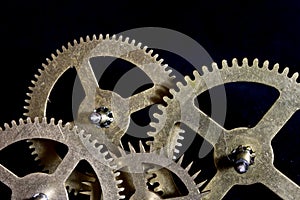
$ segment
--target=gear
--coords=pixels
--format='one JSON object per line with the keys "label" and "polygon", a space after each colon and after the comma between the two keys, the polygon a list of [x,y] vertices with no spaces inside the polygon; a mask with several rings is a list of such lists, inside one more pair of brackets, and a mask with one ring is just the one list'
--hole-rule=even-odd
{"label": "gear", "polygon": [[[72,178],[71,174],[80,161],[84,160],[88,162],[95,171],[97,178],[101,184],[102,194],[91,191],[82,191],[83,193],[90,194],[92,199],[100,199],[100,195],[102,195],[104,199],[110,199],[114,200],[124,198],[118,193],[123,189],[118,187],[119,181],[116,180],[117,174],[114,173],[112,167],[110,167],[112,160],[106,157],[108,152],[101,153],[100,150],[103,146],[96,142],[90,142],[90,137],[86,135],[83,131],[79,131],[76,127],[71,128],[70,123],[63,126],[61,120],[56,125],[53,118],[48,125],[45,117],[41,120],[36,117],[33,123],[29,117],[25,122],[20,118],[18,126],[14,120],[11,127],[7,124],[5,124],[5,130],[0,132],[1,141],[0,142],[0,150],[18,142],[34,139],[49,140],[58,142],[67,146],[68,150],[66,154],[56,168],[53,173],[43,173],[41,172],[31,173],[23,177],[20,177],[15,174],[8,168],[0,164],[0,181],[12,190],[12,199],[33,199],[37,198],[50,199],[69,199],[65,188],[67,180]],[[92,185],[92,183],[86,182],[85,185]],[[90,152],[86,150],[86,146],[89,147]]]}
{"label": "gear", "polygon": [[[47,59],[48,65],[43,64],[44,69],[39,70],[40,75],[35,75],[36,80],[32,82],[34,86],[28,88],[32,91],[27,95],[31,98],[25,101],[30,105],[24,107],[29,111],[23,115],[34,117],[44,117],[46,113],[48,98],[57,80],[70,68],[75,67],[85,92],[86,97],[80,105],[76,121],[76,125],[90,133],[100,141],[105,141],[104,136],[110,139],[106,142],[112,141],[115,145],[119,145],[120,140],[128,127],[131,114],[159,102],[160,96],[166,93],[166,88],[169,88],[174,77],[170,77],[171,70],[167,71],[167,65],[162,65],[163,59],[157,60],[158,54],[152,56],[153,50],[148,50],[146,46],[141,49],[141,43],[135,44],[135,39],[129,43],[128,37],[124,41],[121,35],[118,39],[114,34],[111,38],[108,34],[104,39],[101,34],[97,39],[95,35],[92,40],[88,36],[85,42],[81,37],[79,45],[75,39],[73,47],[69,42],[68,49],[62,46],[63,52],[57,51],[57,56],[52,54],[52,60]],[[93,71],[89,62],[91,57],[109,56],[122,59],[132,63],[144,71],[147,76],[151,79],[154,85],[153,87],[140,93],[134,95],[128,98],[123,98],[113,91],[104,90],[99,88]],[[91,113],[102,107],[109,109],[113,118],[109,117],[110,128],[100,128],[91,122]]]}
{"label": "gear", "polygon": [[[131,176],[133,187],[134,185],[134,191],[131,195],[129,199],[197,199],[201,199],[207,192],[200,192],[199,189],[204,183],[204,182],[197,184],[195,183],[195,179],[199,176],[200,171],[191,176],[189,172],[192,166],[192,162],[185,168],[182,167],[183,155],[177,163],[163,155],[163,152],[155,152],[147,153],[142,143],[140,141],[140,150],[139,154],[129,142],[130,151],[128,154],[121,148],[120,148],[121,157],[113,156],[115,162],[117,166],[116,169],[119,173],[125,172]],[[157,176],[158,168],[172,172],[180,179],[188,190],[188,194],[182,194],[179,190],[171,195],[180,195],[168,197],[164,192],[162,188],[169,185],[170,187],[175,183],[171,180],[173,182],[166,183],[166,180],[161,179]],[[147,187],[147,183],[153,186],[153,185],[157,184],[151,192]],[[160,185],[162,180],[164,181],[164,186]],[[167,177],[169,174],[167,172]]]}
{"label": "gear", "polygon": [[[24,116],[37,117],[45,117],[46,113],[48,98],[57,80],[70,68],[75,67],[81,82],[85,91],[86,96],[79,108],[78,115],[75,124],[82,129],[89,133],[93,134],[92,138],[106,145],[110,151],[117,152],[116,146],[120,142],[128,127],[131,114],[155,103],[159,103],[160,96],[166,93],[166,88],[170,87],[173,77],[170,77],[170,71],[166,71],[167,65],[162,65],[163,59],[157,60],[158,55],[152,55],[153,51],[148,49],[146,46],[142,48],[140,42],[136,45],[133,39],[130,44],[127,37],[124,41],[121,35],[118,39],[114,34],[111,38],[108,34],[104,39],[101,34],[98,39],[95,35],[91,40],[88,36],[85,41],[81,38],[79,43],[75,40],[74,45],[68,44],[68,48],[62,47],[63,52],[57,51],[57,56],[52,54],[52,60],[47,59],[48,65],[43,64],[43,70],[39,69],[40,75],[35,75],[36,80],[32,82],[35,87],[30,87],[31,93],[26,94],[31,98],[25,101],[30,105],[24,107],[29,111]],[[115,92],[100,89],[97,82],[89,62],[90,57],[110,56],[123,59],[134,64],[145,72],[152,81],[154,85],[152,88],[125,99],[121,97]],[[48,142],[38,142],[31,139],[32,146],[35,150],[38,159],[46,170],[52,171],[53,163],[59,163],[62,159],[55,153],[53,145]],[[72,188],[73,184],[70,184],[71,189],[77,190],[78,187]]]}
{"label": "gear", "polygon": [[[262,66],[259,66],[257,58],[253,61],[253,65],[249,67],[247,59],[243,59],[243,64],[240,66],[235,58],[230,67],[225,60],[222,63],[222,67],[219,68],[216,63],[212,63],[212,69],[210,72],[207,67],[203,67],[203,76],[195,71],[194,74],[195,80],[185,76],[186,84],[178,83],[179,92],[171,89],[170,91],[174,98],[163,97],[167,105],[166,107],[160,106],[159,108],[163,111],[162,115],[156,114],[155,116],[160,122],[151,124],[157,131],[147,133],[154,137],[153,146],[153,150],[164,149],[169,155],[173,154],[174,149],[182,143],[177,139],[183,139],[176,130],[180,122],[185,124],[214,146],[214,157],[217,173],[204,189],[208,190],[213,189],[214,192],[209,193],[204,199],[220,199],[235,185],[247,185],[259,182],[263,184],[269,188],[283,199],[300,199],[300,187],[275,168],[273,164],[274,155],[271,145],[271,141],[279,131],[290,118],[300,107],[300,95],[299,84],[297,83],[298,73],[293,74],[290,79],[288,76],[289,69],[285,68],[282,73],[278,73],[279,65],[277,64],[270,70],[268,61],[265,61]],[[194,104],[194,99],[203,92],[221,84],[215,80],[219,77],[222,79],[224,84],[232,82],[253,82],[262,84],[276,88],[280,92],[280,96],[255,127],[251,128],[238,128],[231,130],[226,130],[212,119],[197,108]],[[245,145],[255,152],[255,163],[249,167],[246,173],[241,174],[236,172],[234,167],[225,167],[223,161],[227,162],[232,150],[236,149],[241,145]],[[247,169],[251,158],[251,154],[246,151],[242,151],[238,156],[244,162],[248,161]]]}

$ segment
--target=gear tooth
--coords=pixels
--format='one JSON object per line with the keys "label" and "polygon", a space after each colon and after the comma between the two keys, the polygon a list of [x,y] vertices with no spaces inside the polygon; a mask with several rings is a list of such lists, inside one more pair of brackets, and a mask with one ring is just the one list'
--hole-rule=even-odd
{"label": "gear tooth", "polygon": [[119,199],[125,199],[127,197],[125,195],[121,195],[120,194]]}
{"label": "gear tooth", "polygon": [[52,52],[51,56],[52,60],[56,59],[56,57]]}
{"label": "gear tooth", "polygon": [[279,68],[279,64],[277,62],[273,67],[273,69],[271,69],[275,72],[278,72]]}
{"label": "gear tooth", "polygon": [[84,43],[84,41],[83,37],[80,37],[80,43]]}
{"label": "gear tooth", "polygon": [[125,152],[124,148],[122,148],[118,146],[118,149],[122,157],[125,157],[126,156],[126,152]]}
{"label": "gear tooth", "polygon": [[196,70],[194,70],[193,73],[194,78],[196,79],[200,79],[201,78],[199,72]]}
{"label": "gear tooth", "polygon": [[[87,190],[83,190],[85,191],[79,191],[80,194],[90,196],[91,195],[91,191]],[[74,190],[74,192],[75,192],[75,191]],[[75,195],[76,195],[76,194],[75,193]]]}
{"label": "gear tooth", "polygon": [[130,150],[131,153],[136,153],[136,151],[133,146],[130,142],[128,142],[128,146]]}
{"label": "gear tooth", "polygon": [[259,61],[256,57],[253,61],[253,67],[259,67]]}
{"label": "gear tooth", "polygon": [[112,40],[116,40],[116,35],[114,33],[112,36]]}
{"label": "gear tooth", "polygon": [[24,125],[24,121],[21,117],[19,120],[19,124],[22,125]]}
{"label": "gear tooth", "polygon": [[248,59],[247,58],[243,58],[242,63],[244,64],[241,66],[245,67],[249,66],[248,63]]}
{"label": "gear tooth", "polygon": [[143,48],[144,52],[146,52],[147,54],[148,46],[144,46]]}
{"label": "gear tooth", "polygon": [[100,34],[99,36],[99,40],[103,40],[104,38],[103,34]]}
{"label": "gear tooth", "polygon": [[110,39],[110,35],[108,34],[105,35],[105,40],[109,40]]}
{"label": "gear tooth", "polygon": [[194,173],[192,177],[194,181],[197,177],[198,177],[201,172],[201,170],[197,171],[199,172]]}
{"label": "gear tooth", "polygon": [[263,64],[263,67],[261,68],[268,69],[269,65],[269,61],[267,60],[265,60]]}
{"label": "gear tooth", "polygon": [[181,166],[182,164],[182,160],[183,162],[184,155],[182,155],[179,159],[177,163],[177,164]]}
{"label": "gear tooth", "polygon": [[[152,57],[156,60],[154,61],[157,61],[159,55],[157,54],[156,54]],[[171,71],[172,73],[172,70]]]}
{"label": "gear tooth", "polygon": [[[34,123],[35,124],[39,124],[40,122],[40,118],[36,117],[33,118],[33,120],[29,117],[27,117],[26,122],[28,124]],[[41,119],[41,123],[46,124],[47,124],[47,119],[48,118],[44,117]]]}
{"label": "gear tooth", "polygon": [[78,42],[75,38],[73,41],[74,46],[79,44],[78,43]]}
{"label": "gear tooth", "polygon": [[151,49],[146,53],[150,56],[152,56],[153,52],[153,50]]}
{"label": "gear tooth", "polygon": [[176,85],[179,89],[183,87],[184,87],[183,83],[181,82],[177,82]]}
{"label": "gear tooth", "polygon": [[129,37],[126,37],[124,42],[127,43],[129,43]]}
{"label": "gear tooth", "polygon": [[[169,88],[169,92],[174,96],[178,93],[174,90],[176,89],[171,88],[170,90]],[[172,101],[171,100],[169,97],[165,96],[164,95],[163,100],[166,102]],[[177,83],[176,84],[177,86]]]}
{"label": "gear tooth", "polygon": [[222,60],[222,68],[228,68],[229,66],[227,60]]}
{"label": "gear tooth", "polygon": [[219,70],[217,63],[213,62],[211,66],[212,66],[212,71],[216,71]]}
{"label": "gear tooth", "polygon": [[208,67],[206,66],[202,66],[203,75],[204,74],[210,73],[209,72]]}
{"label": "gear tooth", "polygon": [[119,41],[123,41],[123,36],[121,34],[118,38]]}
{"label": "gear tooth", "polygon": [[144,146],[141,140],[139,140],[139,145],[140,151],[141,153],[145,153],[146,151]]}
{"label": "gear tooth", "polygon": [[238,60],[235,58],[233,58],[232,61],[232,67],[238,67],[239,65],[238,64]]}
{"label": "gear tooth", "polygon": [[[162,65],[162,64],[164,60],[165,59],[160,58],[157,62],[161,65]],[[168,72],[170,75],[169,71]],[[163,65],[163,67],[164,67],[164,66]],[[171,71],[172,73],[172,70]]]}
{"label": "gear tooth", "polygon": [[[41,75],[43,72],[43,70],[39,68],[38,71]],[[46,68],[47,67],[43,62],[42,67]]]}
{"label": "gear tooth", "polygon": [[53,118],[50,119],[50,124],[53,125],[55,125],[55,119]]}
{"label": "gear tooth", "polygon": [[86,42],[90,42],[91,40],[88,34],[86,37]]}
{"label": "gear tooth", "polygon": [[179,154],[180,152],[176,147],[174,150],[174,153]]}
{"label": "gear tooth", "polygon": [[137,45],[138,48],[141,48],[142,44],[140,41]]}
{"label": "gear tooth", "polygon": [[299,78],[299,73],[297,72],[292,75],[292,79],[297,82],[298,76]]}
{"label": "gear tooth", "polygon": [[202,187],[207,181],[206,179],[205,181],[201,182],[195,186],[198,188]]}
{"label": "gear tooth", "polygon": [[69,41],[67,45],[69,49],[70,47],[71,49],[72,45]]}
{"label": "gear tooth", "polygon": [[62,50],[63,52],[67,51],[67,48],[64,46],[62,46]]}
{"label": "gear tooth", "polygon": [[185,169],[188,173],[189,172],[193,164],[193,160]]}
{"label": "gear tooth", "polygon": [[34,78],[38,79],[39,77],[39,75],[35,74],[34,73]]}
{"label": "gear tooth", "polygon": [[136,42],[133,38],[131,41],[131,45],[135,45],[135,41]]}
{"label": "gear tooth", "polygon": [[63,126],[63,122],[64,121],[60,120],[59,119],[58,124],[61,128]]}
{"label": "gear tooth", "polygon": [[287,67],[285,67],[282,73],[283,75],[288,76],[289,70],[289,68]]}
{"label": "gear tooth", "polygon": [[[27,103],[30,104],[30,100],[26,99],[24,100],[26,104]],[[25,106],[24,105],[24,107],[25,107]]]}
{"label": "gear tooth", "polygon": [[8,123],[4,123],[4,128],[7,129],[5,130],[10,129],[10,127]]}
{"label": "gear tooth", "polygon": [[[51,62],[52,61],[48,58],[46,58],[46,61],[49,65]],[[52,53],[52,55],[53,55],[53,54]]]}
{"label": "gear tooth", "polygon": [[15,120],[13,120],[11,121],[12,127],[14,127],[18,126]]}
{"label": "gear tooth", "polygon": [[61,52],[58,48],[56,51],[57,55],[61,54]]}

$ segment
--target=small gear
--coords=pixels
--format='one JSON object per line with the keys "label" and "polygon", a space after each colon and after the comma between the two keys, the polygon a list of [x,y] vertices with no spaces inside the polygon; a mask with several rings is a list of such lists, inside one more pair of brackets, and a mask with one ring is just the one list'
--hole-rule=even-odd
{"label": "small gear", "polygon": [[[33,123],[29,117],[25,122],[21,118],[18,125],[14,120],[10,128],[9,124],[5,124],[5,130],[0,130],[0,135],[1,139],[0,144],[0,150],[18,142],[30,139],[45,139],[58,142],[67,146],[68,150],[66,154],[56,168],[53,173],[43,173],[41,172],[31,173],[23,177],[20,177],[15,174],[8,168],[1,164],[0,165],[0,181],[11,189],[12,193],[11,199],[35,199],[39,198],[46,199],[68,199],[66,180],[70,178],[73,171],[80,161],[85,160],[92,166],[101,185],[102,193],[93,193],[93,191],[83,191],[84,193],[88,193],[92,197],[89,199],[99,199],[102,194],[104,199],[110,199],[114,200],[124,198],[118,193],[124,189],[118,187],[119,181],[116,180],[117,176],[110,165],[113,160],[106,157],[109,152],[100,152],[100,149],[104,147],[95,141],[94,140],[91,144],[89,136],[85,135],[84,131],[79,131],[76,127],[72,127],[67,123],[64,127],[61,120],[56,125],[53,118],[48,124],[45,117],[41,120],[36,117]],[[90,151],[85,150],[87,145]],[[88,185],[93,183],[83,183]]]}
{"label": "small gear", "polygon": [[[140,145],[139,153],[137,153],[136,149],[129,143],[130,152],[126,152],[121,148],[120,148],[121,157],[113,156],[116,167],[118,173],[125,172],[131,176],[134,191],[128,199],[196,199],[201,199],[207,192],[200,192],[199,189],[204,183],[204,182],[197,184],[196,185],[195,180],[198,176],[200,172],[195,173],[191,176],[189,172],[192,166],[192,162],[185,168],[182,167],[183,155],[177,163],[163,154],[163,152],[146,152],[145,148],[140,141]],[[174,184],[173,180],[167,179],[173,182],[166,183],[166,180],[157,177],[156,173],[157,173],[159,169],[165,169],[175,174],[183,183],[188,190],[188,194],[183,194],[179,191],[177,191],[171,195],[180,195],[178,196],[169,196],[169,197],[164,194],[163,187]],[[151,192],[149,189],[147,183],[151,185],[157,184]],[[165,185],[164,186],[160,185],[162,179]],[[167,173],[168,178],[169,173]]]}
{"label": "small gear", "polygon": [[[234,185],[241,184],[247,185],[260,182],[269,188],[283,199],[300,199],[300,187],[275,168],[273,164],[274,155],[271,145],[271,141],[279,131],[290,118],[300,107],[300,94],[299,83],[297,83],[298,73],[293,74],[290,79],[288,76],[289,69],[285,68],[282,73],[278,73],[279,65],[277,64],[270,70],[268,61],[265,61],[262,66],[259,66],[257,58],[253,61],[253,65],[249,67],[247,59],[243,59],[243,64],[240,66],[235,58],[230,67],[224,59],[220,68],[214,62],[212,68],[210,72],[206,66],[203,66],[203,76],[194,70],[194,80],[188,77],[185,77],[186,84],[179,83],[177,84],[179,91],[170,90],[173,98],[164,97],[167,107],[159,106],[163,113],[154,115],[160,122],[151,124],[157,131],[147,133],[154,138],[153,145],[153,150],[164,149],[168,155],[173,155],[174,149],[181,145],[180,140],[184,138],[178,134],[178,123],[184,123],[207,141],[214,146],[214,157],[217,173],[204,189],[208,190],[213,189],[213,192],[206,196],[205,199],[221,199]],[[254,82],[273,87],[279,91],[280,95],[276,101],[254,128],[238,128],[228,131],[196,107],[193,100],[202,93],[220,84],[217,80],[220,76],[224,84],[234,82]],[[222,161],[227,160],[233,150],[237,149],[237,147],[246,145],[249,151],[241,151],[237,156],[245,162],[251,163],[253,156],[251,152],[255,152],[255,162],[246,173],[237,173],[233,167],[224,167]],[[246,168],[237,166],[238,169],[243,170]]]}

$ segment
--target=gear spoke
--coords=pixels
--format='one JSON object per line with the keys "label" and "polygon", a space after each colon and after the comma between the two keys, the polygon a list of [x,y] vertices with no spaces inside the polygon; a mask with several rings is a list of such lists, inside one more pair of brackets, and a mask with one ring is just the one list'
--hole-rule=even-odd
{"label": "gear spoke", "polygon": [[77,73],[79,77],[81,83],[85,92],[86,96],[90,96],[91,95],[95,96],[96,92],[99,88],[97,80],[91,65],[88,59],[86,57],[83,62],[81,66],[76,68],[77,69]]}
{"label": "gear spoke", "polygon": [[236,184],[233,179],[230,178],[231,173],[226,174],[226,170],[224,171],[218,171],[216,175],[213,178],[208,184],[205,188],[204,191],[212,191],[207,194],[207,195],[202,198],[206,200],[214,199],[218,200],[222,199],[231,188]]}
{"label": "gear spoke", "polygon": [[65,157],[63,158],[61,163],[60,164],[57,168],[54,174],[58,177],[61,177],[61,180],[65,181],[71,174],[73,170],[74,170],[77,165],[79,161],[78,157],[75,155],[74,154],[74,150],[69,150]]}
{"label": "gear spoke", "polygon": [[274,137],[298,109],[298,108],[288,103],[290,102],[289,97],[287,93],[283,93],[259,122],[253,129],[248,129],[255,134],[259,135],[264,138],[269,137],[270,140]]}
{"label": "gear spoke", "polygon": [[300,188],[297,184],[292,181],[277,169],[273,166],[268,169],[264,175],[265,178],[261,178],[261,182],[282,198],[285,199],[300,199]]}
{"label": "gear spoke", "polygon": [[12,183],[15,183],[18,178],[17,176],[5,167],[4,166],[0,164],[0,181],[6,185],[8,186],[12,186]]}
{"label": "gear spoke", "polygon": [[[184,116],[191,117],[199,115],[198,116],[199,122],[196,124],[191,124],[187,123],[189,126],[191,128],[196,132],[202,137],[206,140],[213,145],[217,143],[219,139],[221,134],[226,132],[228,131],[218,124],[218,123],[198,109],[194,109],[195,113],[194,114],[190,114],[190,116],[186,115],[183,116],[186,117]],[[186,119],[184,119],[184,122],[190,122],[190,120]]]}
{"label": "gear spoke", "polygon": [[[128,98],[129,104],[129,113],[133,113],[156,103],[158,102],[154,102],[157,101],[159,99],[156,95],[162,88],[160,85],[154,85],[153,87],[149,88],[149,89],[134,95]],[[155,99],[155,97],[157,97],[156,100]]]}
{"label": "gear spoke", "polygon": [[300,187],[283,174],[273,166],[268,170],[267,169],[266,174],[263,175],[265,176],[262,176],[260,181],[270,189],[282,198],[288,200],[296,199],[300,199]]}

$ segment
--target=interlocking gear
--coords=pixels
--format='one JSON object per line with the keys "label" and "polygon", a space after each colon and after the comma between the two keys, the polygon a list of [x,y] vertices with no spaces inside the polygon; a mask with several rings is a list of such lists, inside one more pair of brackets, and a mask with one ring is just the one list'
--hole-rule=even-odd
{"label": "interlocking gear", "polygon": [[[116,170],[120,172],[120,173],[125,172],[130,174],[130,178],[128,177],[126,178],[131,180],[134,187],[134,191],[128,199],[141,199],[145,200],[152,199],[200,199],[209,192],[200,192],[198,188],[202,186],[204,182],[197,184],[196,185],[195,180],[201,172],[199,171],[190,176],[189,172],[193,163],[191,163],[185,168],[182,167],[183,155],[177,163],[171,159],[166,157],[162,152],[146,152],[144,146],[140,141],[140,148],[138,153],[135,148],[129,143],[130,151],[131,152],[127,152],[120,148],[121,157],[113,156],[116,164],[117,165]],[[179,195],[177,196],[169,196],[165,194],[161,187],[170,186],[170,187],[174,184],[173,180],[168,180],[172,182],[167,183],[164,179],[157,178],[156,174],[159,169],[168,170],[176,175],[183,183],[187,189],[189,193],[183,195],[181,191],[177,191],[170,195]],[[148,188],[147,183],[152,184],[150,185],[159,184],[151,192]],[[160,181],[163,181],[164,186],[162,186]]]}
{"label": "interlocking gear", "polygon": [[[85,193],[91,195],[91,199],[100,199],[101,195],[105,199],[110,199],[114,200],[124,198],[118,193],[123,189],[118,187],[119,181],[116,180],[117,175],[113,172],[113,168],[109,166],[113,160],[106,158],[107,152],[100,152],[100,149],[104,147],[98,143],[91,143],[88,136],[85,135],[84,131],[80,131],[75,127],[71,128],[69,124],[63,126],[61,120],[55,125],[53,118],[48,124],[45,117],[41,121],[36,117],[33,123],[29,118],[25,122],[20,118],[18,126],[15,121],[12,122],[12,126],[5,124],[5,130],[0,131],[0,151],[13,144],[30,139],[38,139],[54,141],[65,145],[68,147],[68,151],[56,168],[52,173],[43,173],[41,172],[31,173],[23,177],[20,177],[15,174],[8,168],[1,164],[0,165],[0,181],[10,188],[12,191],[11,199],[33,199],[42,197],[48,199],[58,199],[56,200],[68,199],[67,191],[65,187],[73,171],[80,161],[85,160],[92,166],[101,185],[101,189],[102,193],[93,193],[93,188],[89,188],[90,191],[82,191]],[[89,151],[85,150],[88,146]]]}
{"label": "interlocking gear", "polygon": [[[129,44],[129,37],[124,40],[122,36],[117,38],[114,34],[111,38],[108,34],[104,39],[101,34],[98,39],[95,35],[91,40],[88,36],[85,42],[81,37],[79,45],[75,39],[74,45],[68,44],[68,48],[62,47],[62,52],[58,51],[56,56],[52,54],[52,59],[47,59],[48,65],[43,64],[43,69],[39,70],[40,75],[35,75],[36,80],[32,82],[34,86],[29,88],[31,91],[28,95],[30,99],[26,100],[29,105],[24,107],[29,111],[24,115],[32,117],[42,117],[46,116],[47,105],[51,91],[59,78],[70,68],[75,68],[84,90],[86,96],[79,107],[78,115],[75,122],[77,126],[92,134],[99,142],[103,141],[107,143],[112,142],[117,145],[128,128],[131,114],[161,101],[161,95],[165,95],[168,87],[170,88],[174,77],[170,77],[171,70],[167,71],[167,65],[162,65],[163,59],[158,60],[158,55],[153,55],[153,50],[148,50],[147,45],[142,48],[141,43],[136,44],[134,39]],[[116,58],[120,58],[133,64],[141,69],[152,81],[154,85],[151,88],[124,99],[118,94],[113,91],[104,90],[99,87],[90,63],[89,59],[96,57],[103,57],[108,56]],[[105,129],[98,128],[97,126],[91,125],[90,119],[90,115],[96,109],[101,107],[107,107],[113,114],[113,120],[109,128]]]}
{"label": "interlocking gear", "polygon": [[[134,39],[129,44],[129,37],[124,40],[122,36],[119,37],[106,35],[105,39],[101,34],[98,39],[95,35],[91,40],[88,36],[85,41],[81,38],[79,43],[75,40],[74,45],[68,44],[68,48],[62,47],[62,52],[58,51],[56,56],[52,54],[52,59],[47,59],[48,65],[43,64],[43,69],[39,69],[40,75],[35,75],[34,87],[30,87],[31,93],[26,94],[31,98],[25,101],[30,105],[24,107],[29,111],[24,116],[37,117],[42,117],[46,116],[47,103],[51,92],[58,79],[70,68],[75,67],[86,96],[80,106],[75,124],[79,127],[92,135],[92,138],[106,145],[110,151],[117,152],[116,145],[119,145],[121,138],[125,133],[129,125],[130,115],[151,105],[156,103],[160,103],[161,95],[166,94],[168,88],[169,88],[174,77],[170,77],[170,71],[167,71],[167,65],[162,63],[162,59],[158,60],[158,55],[152,55],[153,51],[148,49],[145,45],[142,49],[141,43],[136,44]],[[108,56],[124,59],[140,68],[153,82],[153,87],[140,93],[134,95],[127,98],[123,98],[117,93],[99,88],[93,71],[89,61],[90,58]],[[43,165],[45,170],[51,170],[52,164],[60,162],[60,157],[53,151],[48,151],[55,148],[47,141],[38,143],[33,140],[32,145],[36,150],[37,157]],[[71,184],[69,189],[77,191],[78,186]],[[47,160],[45,160],[44,149],[47,149]],[[88,177],[80,176],[84,179],[88,179]]]}
{"label": "interlocking gear", "polygon": [[[154,137],[153,150],[164,149],[170,156],[176,147],[182,145],[178,139],[178,123],[182,122],[214,146],[214,157],[217,173],[204,189],[213,190],[203,199],[220,199],[235,185],[247,185],[260,182],[284,199],[300,199],[300,187],[275,168],[273,164],[274,156],[271,144],[272,139],[290,118],[300,107],[300,90],[297,81],[298,73],[295,73],[290,79],[288,76],[289,69],[285,68],[282,73],[278,73],[279,65],[277,64],[271,69],[269,69],[269,64],[267,60],[260,67],[256,58],[251,66],[248,65],[248,60],[244,58],[243,63],[240,67],[234,58],[230,67],[224,59],[220,68],[214,62],[212,65],[212,71],[209,71],[207,67],[203,67],[203,76],[194,70],[194,80],[188,77],[185,77],[186,84],[177,84],[179,91],[171,89],[172,99],[165,97],[166,107],[158,107],[163,111],[162,115],[155,115],[159,122],[151,125],[156,128],[157,132],[151,132],[148,134]],[[232,82],[253,82],[262,84],[276,88],[280,92],[280,96],[255,127],[251,128],[236,128],[232,130],[227,130],[197,108],[194,103],[194,99],[203,92],[219,85],[219,83],[214,81],[218,76],[223,80],[224,84]],[[233,167],[224,167],[222,161],[230,155],[231,151],[239,147],[241,145],[251,146],[256,155],[255,162],[246,173],[242,174],[237,173]]]}

